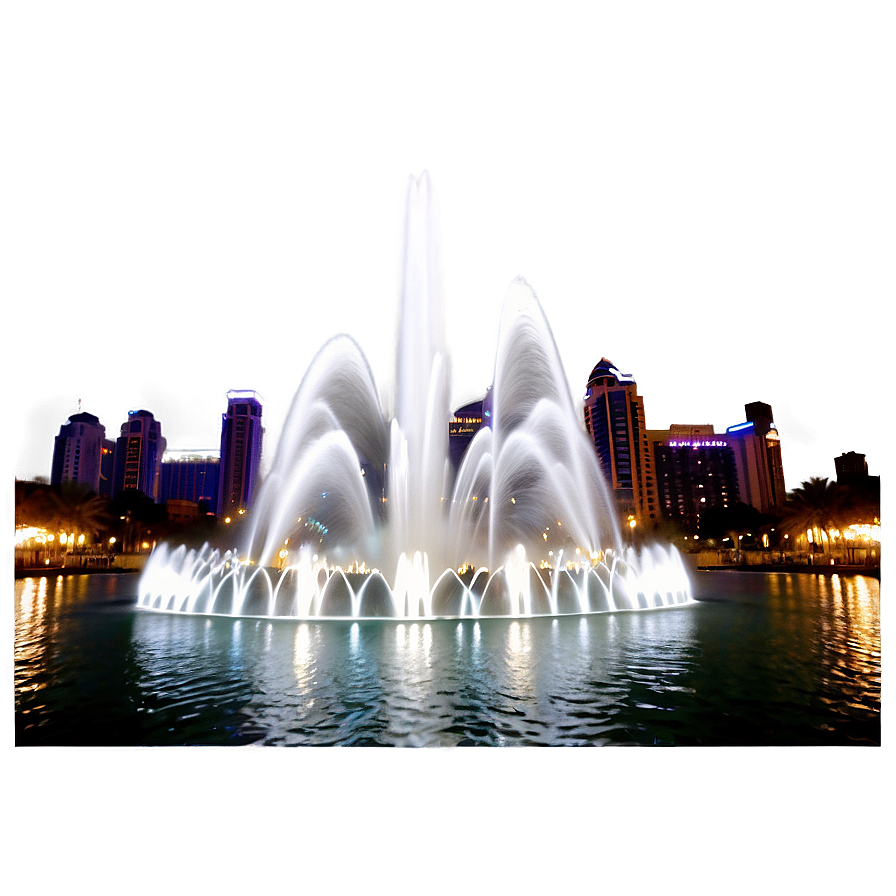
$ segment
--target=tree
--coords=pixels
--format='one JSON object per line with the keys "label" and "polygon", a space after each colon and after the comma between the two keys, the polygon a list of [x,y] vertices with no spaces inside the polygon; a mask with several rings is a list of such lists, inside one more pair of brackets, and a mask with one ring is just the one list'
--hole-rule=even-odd
{"label": "tree", "polygon": [[54,533],[61,531],[79,534],[89,532],[95,534],[102,532],[111,522],[107,501],[99,497],[89,488],[75,482],[65,482],[60,486],[51,486],[34,482],[16,482],[16,525],[34,525]]}
{"label": "tree", "polygon": [[842,530],[848,495],[844,489],[825,478],[813,477],[788,493],[784,508],[782,527],[794,537],[804,536],[811,529],[814,543],[820,543],[819,533],[827,541],[832,541],[831,530]]}
{"label": "tree", "polygon": [[761,544],[761,533],[777,525],[777,517],[763,513],[756,508],[743,502],[738,502],[729,507],[716,506],[710,508],[700,515],[698,532],[701,541],[717,540],[722,541],[727,537],[731,539],[733,548],[746,547],[741,537],[746,536],[751,544]]}

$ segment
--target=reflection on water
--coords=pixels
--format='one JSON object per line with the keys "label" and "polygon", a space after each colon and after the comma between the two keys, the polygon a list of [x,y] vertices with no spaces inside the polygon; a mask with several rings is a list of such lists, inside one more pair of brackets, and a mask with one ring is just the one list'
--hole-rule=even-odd
{"label": "reflection on water", "polygon": [[844,744],[880,742],[880,668],[879,582],[861,577],[711,573],[700,579],[701,603],[662,610],[551,618],[414,621],[321,622],[206,617],[136,611],[134,577],[109,575],[23,579],[15,587],[16,743],[349,745]]}

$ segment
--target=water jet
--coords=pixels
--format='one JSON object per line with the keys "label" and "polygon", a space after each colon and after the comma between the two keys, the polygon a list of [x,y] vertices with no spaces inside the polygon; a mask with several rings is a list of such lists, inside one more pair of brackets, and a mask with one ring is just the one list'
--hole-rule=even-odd
{"label": "water jet", "polygon": [[150,557],[140,579],[138,607],[159,611],[290,618],[411,618],[558,615],[644,609],[690,602],[690,587],[681,558],[672,546],[651,545],[638,551],[623,542],[612,497],[572,400],[553,336],[537,295],[523,278],[513,280],[503,303],[490,396],[490,422],[475,434],[455,473],[448,457],[450,354],[443,340],[441,299],[433,224],[433,199],[428,174],[409,182],[393,416],[386,418],[369,364],[356,340],[344,334],[329,340],[316,355],[297,388],[272,465],[255,501],[245,548],[222,552],[205,544],[200,551],[160,544]]}

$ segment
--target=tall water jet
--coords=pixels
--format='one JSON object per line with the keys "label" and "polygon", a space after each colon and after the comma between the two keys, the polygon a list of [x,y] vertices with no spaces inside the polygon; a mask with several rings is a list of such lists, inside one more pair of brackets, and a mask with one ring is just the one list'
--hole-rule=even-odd
{"label": "tall water jet", "polygon": [[553,335],[536,294],[522,278],[512,282],[503,304],[491,386],[487,394],[488,422],[473,438],[454,476],[448,453],[450,359],[443,332],[442,299],[431,184],[426,174],[408,184],[393,408],[383,409],[371,369],[359,345],[347,334],[330,339],[316,355],[297,388],[273,462],[252,510],[247,541],[241,552],[161,547],[150,557],[140,581],[139,607],[162,610],[301,618],[356,617],[508,616],[597,612],[671,605],[690,601],[689,585],[678,552],[656,546],[638,554],[623,543],[611,493],[573,403]]}
{"label": "tall water jet", "polygon": [[391,426],[388,508],[393,561],[403,554],[423,553],[435,561],[442,552],[445,539],[445,515],[443,505],[450,482],[446,427],[450,414],[450,359],[445,342],[440,273],[435,230],[435,205],[428,174],[424,173],[419,180],[412,179],[407,194],[403,281],[400,303],[395,390],[395,414]]}

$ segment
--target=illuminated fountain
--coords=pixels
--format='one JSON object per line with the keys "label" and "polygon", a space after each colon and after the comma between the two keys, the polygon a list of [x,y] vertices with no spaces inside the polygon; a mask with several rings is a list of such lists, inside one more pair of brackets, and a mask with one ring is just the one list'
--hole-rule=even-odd
{"label": "illuminated fountain", "polygon": [[473,438],[455,475],[448,454],[450,359],[444,342],[429,181],[426,174],[408,190],[404,268],[393,414],[385,413],[367,361],[354,339],[340,335],[324,345],[304,376],[288,414],[275,459],[256,500],[245,550],[220,552],[206,545],[198,551],[161,544],[151,556],[140,579],[138,607],[192,613],[310,618],[510,616],[602,612],[673,605],[690,601],[689,581],[674,547],[624,548],[609,490],[572,400],[551,331],[533,290],[521,279],[511,284],[502,310],[487,424]]}

